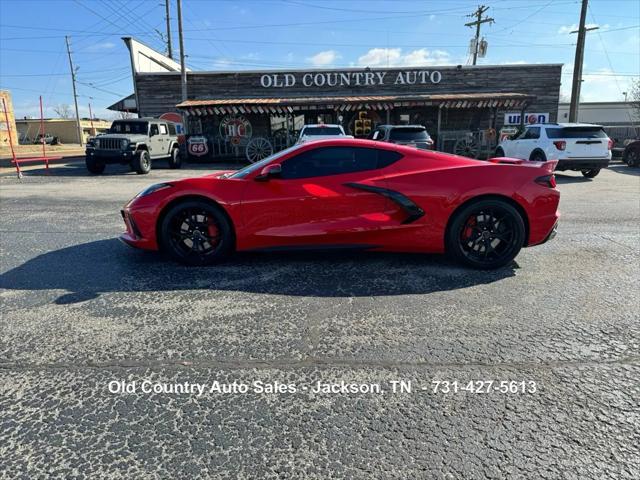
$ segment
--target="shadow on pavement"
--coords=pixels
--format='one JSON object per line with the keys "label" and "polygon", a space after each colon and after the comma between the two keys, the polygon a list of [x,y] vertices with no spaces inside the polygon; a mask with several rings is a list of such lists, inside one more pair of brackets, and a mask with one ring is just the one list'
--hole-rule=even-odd
{"label": "shadow on pavement", "polygon": [[627,165],[622,165],[608,166],[610,171],[620,174],[624,174],[634,176],[640,176],[640,168],[638,167],[630,167]]}
{"label": "shadow on pavement", "polygon": [[478,271],[455,266],[439,255],[398,254],[347,251],[256,253],[235,255],[228,262],[212,267],[194,268],[173,263],[157,253],[134,250],[115,239],[107,239],[81,244],[42,254],[0,275],[0,288],[20,290],[44,290],[61,289],[70,292],[59,297],[54,303],[67,304],[89,300],[107,292],[128,292],[198,290],[222,290],[297,296],[335,297],[419,294],[460,289],[475,285],[492,283],[515,275],[516,263],[502,269],[491,271]]}

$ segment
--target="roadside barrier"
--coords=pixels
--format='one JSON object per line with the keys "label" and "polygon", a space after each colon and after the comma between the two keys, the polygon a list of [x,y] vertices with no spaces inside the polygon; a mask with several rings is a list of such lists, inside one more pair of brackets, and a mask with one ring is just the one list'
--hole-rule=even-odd
{"label": "roadside barrier", "polygon": [[26,157],[18,158],[15,152],[11,134],[11,128],[6,103],[4,97],[2,100],[5,120],[7,128],[9,142],[12,158],[11,163],[15,165],[18,178],[22,179],[23,175],[20,167],[20,163],[27,163],[44,161],[47,174],[49,169],[49,160],[58,160],[64,158],[61,156],[47,156],[46,149],[46,143],[43,112],[43,107],[42,96],[40,96],[40,138],[42,145],[42,156],[32,157]]}

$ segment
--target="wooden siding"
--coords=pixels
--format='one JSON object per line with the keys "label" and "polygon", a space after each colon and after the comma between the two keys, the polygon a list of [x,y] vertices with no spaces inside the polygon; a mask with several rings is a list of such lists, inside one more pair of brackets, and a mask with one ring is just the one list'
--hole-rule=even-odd
{"label": "wooden siding", "polygon": [[[364,72],[360,69],[266,72],[192,72],[188,73],[188,99],[227,98],[240,98],[322,96],[368,95],[391,95],[495,92],[515,92],[536,96],[527,111],[550,112],[550,121],[556,121],[557,117],[562,65],[511,65],[509,66],[442,67],[370,69],[374,72],[386,72],[384,85],[329,87],[304,87],[300,80],[305,73]],[[176,111],[175,105],[181,102],[180,75],[176,73],[138,74],[135,79],[138,94],[139,110],[142,116],[157,116],[170,111]],[[393,83],[399,72],[418,71],[440,71],[443,77],[439,83],[397,85]],[[261,76],[266,73],[283,75],[289,73],[295,75],[297,80],[295,86],[264,88],[260,82]]]}

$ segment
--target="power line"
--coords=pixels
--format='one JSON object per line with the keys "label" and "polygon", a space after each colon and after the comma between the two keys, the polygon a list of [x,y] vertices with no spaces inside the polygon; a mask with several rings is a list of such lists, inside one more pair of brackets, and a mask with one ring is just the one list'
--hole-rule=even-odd
{"label": "power line", "polygon": [[478,54],[480,49],[480,31],[482,23],[493,23],[495,22],[493,18],[489,17],[482,18],[484,13],[490,8],[481,4],[475,12],[466,16],[474,18],[475,16],[476,20],[471,22],[466,23],[465,26],[470,27],[476,26],[475,39],[473,45],[472,65],[476,65],[477,61]]}

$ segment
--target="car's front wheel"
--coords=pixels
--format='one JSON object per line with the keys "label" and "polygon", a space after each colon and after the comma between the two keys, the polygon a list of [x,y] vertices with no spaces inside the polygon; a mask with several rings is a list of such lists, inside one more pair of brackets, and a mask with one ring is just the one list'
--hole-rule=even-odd
{"label": "car's front wheel", "polygon": [[473,202],[464,207],[454,215],[447,231],[446,240],[447,252],[457,260],[471,267],[481,269],[493,269],[501,267],[511,262],[517,255],[525,243],[525,229],[524,220],[516,208],[504,201],[495,199],[488,199]]}
{"label": "car's front wheel", "polygon": [[177,169],[181,167],[181,157],[180,152],[178,148],[173,148],[171,152],[171,155],[169,159],[169,167],[172,169]]}
{"label": "car's front wheel", "polygon": [[220,261],[227,257],[233,249],[234,238],[232,225],[226,216],[218,206],[205,200],[186,200],[171,207],[162,220],[159,230],[159,239],[162,250],[169,254],[174,259],[185,264],[199,266],[212,264]]}
{"label": "car's front wheel", "polygon": [[633,148],[625,152],[623,160],[629,167],[635,167],[640,165],[640,148]]}
{"label": "car's front wheel", "polygon": [[150,157],[149,152],[145,150],[140,150],[135,156],[132,161],[132,166],[134,170],[138,174],[148,174],[151,169],[151,161]]}
{"label": "car's front wheel", "polygon": [[587,178],[593,178],[597,176],[600,172],[600,169],[589,169],[585,170],[581,170],[582,175]]}
{"label": "car's front wheel", "polygon": [[91,156],[87,156],[85,160],[86,166],[89,172],[93,174],[100,174],[104,172],[105,168],[105,163]]}

